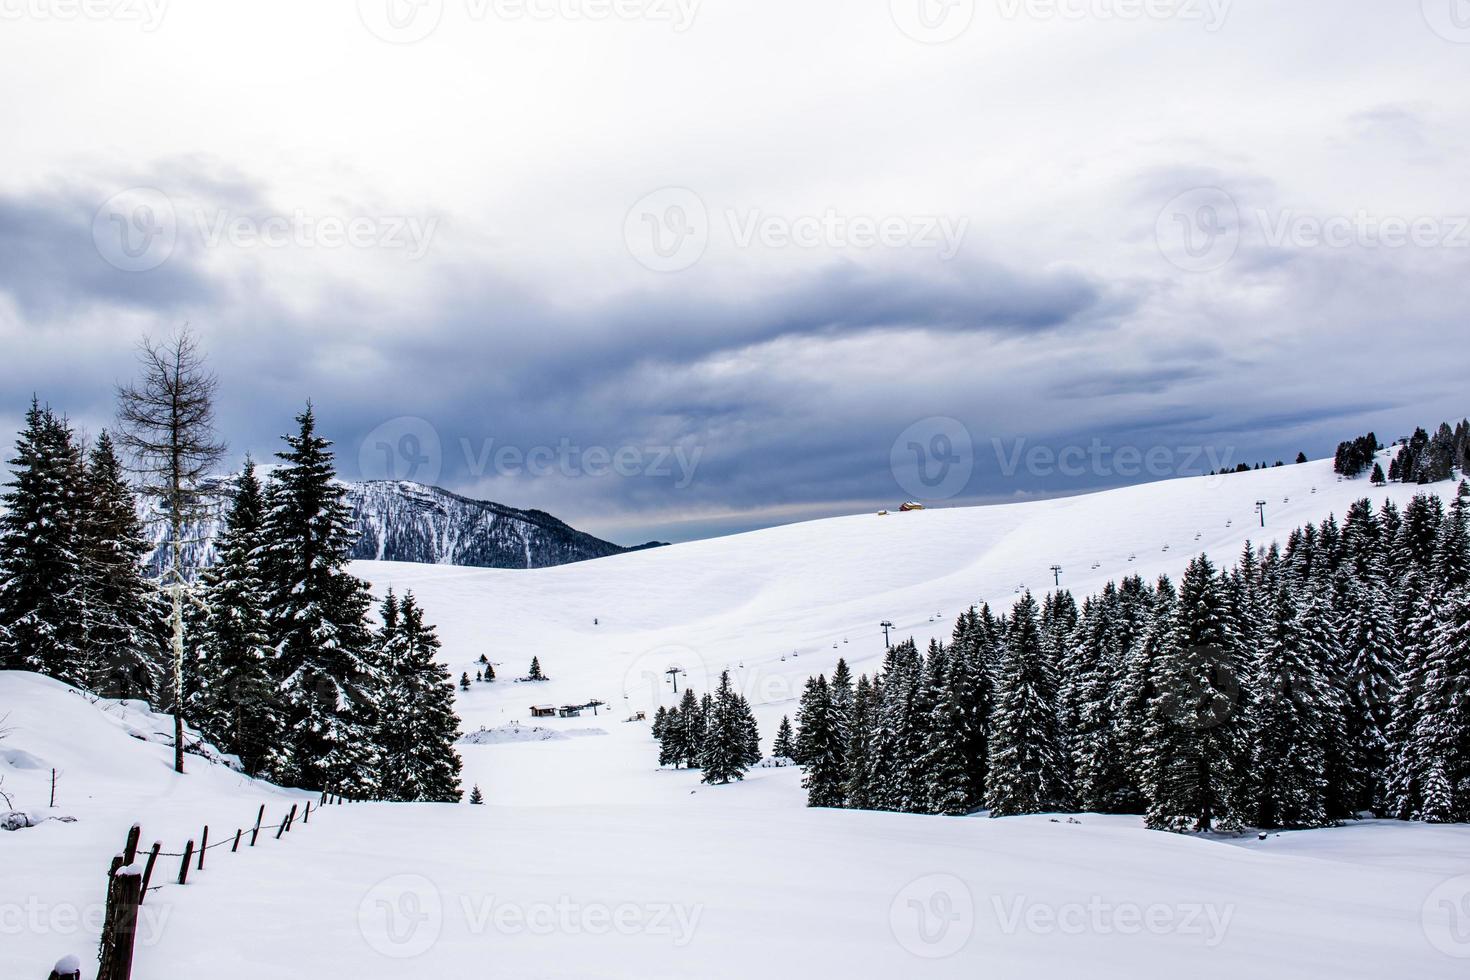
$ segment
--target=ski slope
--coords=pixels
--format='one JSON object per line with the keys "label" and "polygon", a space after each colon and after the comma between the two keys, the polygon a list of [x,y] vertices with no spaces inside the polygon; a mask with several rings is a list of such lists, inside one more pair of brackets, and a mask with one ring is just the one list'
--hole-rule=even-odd
{"label": "ski slope", "polygon": [[[479,784],[490,806],[352,804],[314,815],[311,824],[244,855],[213,851],[205,873],[152,894],[135,977],[252,978],[339,975],[375,980],[479,974],[512,977],[1000,977],[1463,977],[1470,945],[1470,828],[1377,823],[1258,839],[1178,837],[1144,830],[1138,818],[1085,815],[991,820],[806,810],[797,769],[754,769],[740,785],[703,787],[694,772],[658,770],[648,724],[624,719],[676,699],[666,669],[701,692],[727,667],[751,698],[767,742],[810,674],[830,671],[839,656],[871,673],[884,653],[880,621],[892,620],[898,637],[947,638],[955,616],[974,601],[1005,609],[1022,585],[1045,592],[1055,563],[1078,598],[1129,572],[1176,575],[1201,550],[1227,564],[1249,540],[1263,543],[1366,497],[1406,501],[1416,489],[1338,482],[1325,462],[1211,479],[1181,480],[1062,500],[820,521],[531,572],[360,562],[354,567],[378,592],[413,589],[444,642],[443,657],[457,675],[488,654],[500,679],[458,695],[465,731],[490,730],[462,746],[466,785]],[[0,977],[43,977],[57,957],[74,952],[91,968],[97,930],[66,915],[98,908],[106,866],[133,820],[174,848],[206,822],[227,831],[303,798],[191,755],[188,776],[172,774],[163,721],[132,706],[93,701],[44,677],[0,673],[0,718],[8,714],[0,770],[17,809],[76,818],[0,835]],[[596,700],[608,703],[593,717],[529,720],[529,706]],[[51,766],[63,772],[57,810],[45,808]],[[516,684],[536,655],[551,681]],[[1266,531],[1255,516],[1256,500],[1268,500]]]}
{"label": "ski slope", "polygon": [[[1024,587],[1041,594],[1053,588],[1052,565],[1062,566],[1062,583],[1080,599],[1127,574],[1179,576],[1190,559],[1203,551],[1223,567],[1235,562],[1246,542],[1281,541],[1297,526],[1344,514],[1355,499],[1408,501],[1420,487],[1373,488],[1366,478],[1339,482],[1328,460],[1247,473],[1166,481],[1085,496],[995,506],[849,516],[682,544],[551,569],[512,571],[364,562],[353,565],[377,592],[413,590],[438,629],[456,678],[484,654],[496,665],[497,683],[475,686],[458,701],[467,729],[529,720],[530,705],[604,701],[618,718],[676,701],[666,670],[681,666],[680,685],[708,691],[726,668],[752,702],[766,736],[784,714],[792,712],[807,677],[831,671],[840,656],[858,673],[876,671],[885,650],[880,622],[892,621],[894,638],[948,639],[956,616],[972,604],[988,601],[997,612],[1007,611]],[[552,680],[543,684],[508,683],[526,672],[534,654]],[[578,726],[592,719],[555,719],[537,724]],[[1265,529],[1256,513],[1258,500],[1267,501]],[[1448,496],[1456,485],[1447,482],[1431,490]]]}

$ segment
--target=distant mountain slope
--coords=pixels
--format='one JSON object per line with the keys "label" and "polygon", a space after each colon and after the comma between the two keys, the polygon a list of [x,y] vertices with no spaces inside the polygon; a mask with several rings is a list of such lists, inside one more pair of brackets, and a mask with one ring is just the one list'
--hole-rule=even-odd
{"label": "distant mountain slope", "polygon": [[[443,489],[406,481],[372,481],[363,483],[344,483],[358,538],[352,557],[362,559],[507,569],[544,568],[605,557],[656,546],[654,542],[629,549],[576,530],[554,516],[538,510],[521,510],[492,502],[474,500]],[[184,529],[185,563],[191,567],[207,567],[214,559],[213,543],[234,490],[234,476],[209,479],[207,517]],[[141,504],[154,545],[149,566],[158,572],[164,566],[169,538],[168,520],[152,503]]]}

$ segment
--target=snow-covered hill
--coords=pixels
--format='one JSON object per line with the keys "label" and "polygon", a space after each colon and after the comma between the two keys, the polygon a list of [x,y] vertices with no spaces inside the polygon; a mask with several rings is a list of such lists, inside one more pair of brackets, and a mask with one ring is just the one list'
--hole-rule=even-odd
{"label": "snow-covered hill", "polygon": [[[371,481],[360,483],[344,483],[357,537],[354,558],[509,569],[543,568],[620,554],[630,550],[581,532],[543,511],[514,509],[497,503],[470,499],[443,489],[407,481]],[[190,567],[204,567],[214,560],[213,544],[233,491],[234,477],[219,477],[207,481],[206,516],[185,529],[185,558]],[[149,562],[155,572],[164,567],[170,534],[167,521],[156,507],[146,502],[141,505],[154,548]],[[259,469],[264,477],[270,468]]]}
{"label": "snow-covered hill", "polygon": [[[956,616],[972,603],[986,602],[1006,611],[1024,587],[1041,594],[1053,587],[1052,565],[1062,566],[1061,583],[1081,598],[1130,573],[1179,576],[1190,558],[1204,552],[1224,566],[1236,560],[1246,543],[1284,542],[1291,529],[1344,512],[1357,499],[1406,501],[1420,491],[1451,494],[1457,485],[1373,487],[1366,478],[1340,481],[1327,460],[1238,474],[1175,480],[1056,500],[828,519],[616,556],[598,562],[525,572],[357,563],[354,568],[379,591],[413,589],[439,630],[456,677],[483,653],[491,658],[502,681],[525,673],[532,656],[540,656],[549,684],[479,684],[460,698],[461,714],[469,728],[525,718],[532,702],[581,703],[597,697],[622,715],[674,703],[668,668],[683,668],[679,683],[704,691],[727,668],[752,702],[768,739],[782,714],[791,712],[807,677],[831,671],[841,656],[859,673],[877,670],[885,649],[881,622],[891,621],[893,637],[948,640]],[[1264,529],[1256,501],[1266,501]]]}
{"label": "snow-covered hill", "polygon": [[[94,702],[47,678],[0,673],[8,733],[0,745],[0,775],[22,809],[44,809],[52,766],[60,771],[56,814],[75,818],[0,835],[0,977],[41,978],[62,955],[76,955],[91,980],[107,865],[133,821],[172,853],[208,825],[217,847],[184,887],[174,883],[179,857],[164,858],[140,914],[135,978],[206,976],[220,980],[331,975],[377,980],[480,974],[514,977],[740,978],[1029,976],[1263,978],[1462,977],[1454,943],[1456,877],[1470,861],[1467,828],[1382,823],[1227,844],[1147,831],[1126,817],[953,819],[788,806],[794,770],[754,770],[745,785],[696,789],[687,773],[642,772],[592,805],[555,806],[560,771],[542,773],[549,793],[539,806],[491,805],[356,804],[319,811],[289,834],[233,854],[229,843],[264,803],[269,824],[302,799],[192,756],[187,776],[175,776],[146,716],[125,706]],[[479,747],[486,754],[576,755],[613,739],[586,738]]]}
{"label": "snow-covered hill", "polygon": [[[1340,829],[1242,839],[1183,837],[1145,831],[1139,818],[1087,815],[988,820],[805,809],[799,769],[753,769],[739,785],[705,787],[691,771],[659,770],[647,722],[624,720],[674,700],[672,680],[701,690],[728,667],[753,701],[767,744],[810,673],[830,671],[839,657],[870,673],[882,658],[884,619],[903,637],[947,637],[955,616],[973,601],[1007,606],[1019,588],[1048,589],[1054,564],[1079,597],[1126,573],[1177,575],[1194,553],[1230,562],[1248,539],[1263,543],[1366,497],[1404,501],[1421,488],[1338,481],[1326,462],[1228,476],[1181,480],[1062,500],[827,520],[528,572],[363,560],[354,566],[378,591],[413,589],[439,631],[456,677],[487,655],[500,678],[458,694],[464,740],[465,785],[478,784],[490,805],[351,805],[314,817],[310,829],[250,855],[220,854],[196,881],[149,896],[158,928],[138,954],[138,977],[210,975],[220,980],[341,973],[365,980],[472,973],[544,977],[951,977],[1000,976],[1353,978],[1462,976],[1468,954],[1470,828],[1371,822]],[[207,822],[236,827],[262,802],[282,807],[290,795],[193,757],[187,778],[169,773],[166,746],[132,737],[110,708],[39,677],[0,674],[0,716],[10,715],[0,768],[19,809],[36,809],[52,765],[63,771],[58,812],[79,818],[0,835],[0,907],[38,909],[0,940],[0,976],[40,976],[64,952],[90,960],[97,932],[53,912],[96,907],[107,862],[132,819],[173,845]],[[584,704],[596,698],[608,705],[575,718],[529,719],[531,704]],[[534,654],[551,680],[517,684]]]}

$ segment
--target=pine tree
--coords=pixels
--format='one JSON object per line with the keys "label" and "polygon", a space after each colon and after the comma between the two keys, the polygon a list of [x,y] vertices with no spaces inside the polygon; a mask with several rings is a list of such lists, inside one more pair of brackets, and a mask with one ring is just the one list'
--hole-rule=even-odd
{"label": "pine tree", "polygon": [[848,780],[843,790],[847,807],[857,809],[870,809],[874,807],[872,780],[874,769],[874,745],[878,703],[881,698],[881,688],[869,682],[867,675],[862,675],[855,686],[852,710],[848,722],[848,737],[846,747],[846,757],[848,765]]}
{"label": "pine tree", "polygon": [[528,680],[533,681],[543,681],[547,679],[543,673],[539,661],[539,657],[533,656],[528,675]]}
{"label": "pine tree", "polygon": [[493,682],[496,680],[496,676],[493,665],[492,665],[487,662],[485,666],[483,674],[485,683]]}
{"label": "pine tree", "polygon": [[917,712],[918,693],[924,682],[924,662],[911,638],[896,645],[886,653],[882,675],[881,696],[877,702],[873,741],[871,751],[872,766],[867,778],[871,805],[877,809],[905,812],[927,803],[927,792],[923,788],[922,771],[927,719],[921,720]]}
{"label": "pine tree", "polygon": [[660,767],[671,766],[677,768],[685,761],[684,742],[684,722],[678,707],[667,711],[661,724],[655,732],[659,745],[659,759],[658,763]]}
{"label": "pine tree", "polygon": [[1253,746],[1250,780],[1256,824],[1266,828],[1322,826],[1328,822],[1326,750],[1330,736],[1332,705],[1328,682],[1308,637],[1304,622],[1286,588],[1277,595],[1271,622],[1254,674],[1254,698],[1250,705],[1247,720]]}
{"label": "pine tree", "polygon": [[222,748],[239,756],[246,771],[255,775],[280,770],[287,761],[281,756],[284,722],[272,672],[272,652],[266,618],[266,585],[262,570],[263,527],[265,516],[265,494],[249,459],[235,486],[233,500],[216,544],[216,564],[204,574],[204,616],[192,634],[198,634],[197,693],[193,713],[199,728]]}
{"label": "pine tree", "polygon": [[1384,590],[1374,579],[1356,581],[1352,598],[1347,647],[1352,655],[1345,683],[1345,723],[1346,745],[1354,776],[1350,790],[1350,804],[1353,811],[1372,810],[1380,813],[1386,811],[1385,775],[1390,762],[1388,735],[1398,680],[1397,643]]}
{"label": "pine tree", "polygon": [[380,636],[381,663],[386,676],[377,744],[381,747],[381,795],[388,800],[427,802],[459,802],[461,762],[454,748],[459,732],[459,720],[454,712],[452,683],[449,670],[437,661],[440,643],[433,627],[426,624],[412,592],[407,592],[394,613],[391,592],[383,606],[384,629]]}
{"label": "pine tree", "polygon": [[471,684],[470,679],[467,672],[463,672],[460,681],[460,686],[461,690],[466,691],[470,690]]}
{"label": "pine tree", "polygon": [[677,753],[677,763],[682,762],[687,768],[699,768],[703,756],[706,737],[706,715],[698,698],[691,689],[686,689],[678,708],[679,718],[679,725],[673,730],[676,737],[674,748]]}
{"label": "pine tree", "polygon": [[1004,665],[998,682],[990,743],[990,783],[987,794],[992,816],[1000,817],[1064,809],[1067,803],[1066,770],[1057,713],[1058,683],[1055,666],[1047,657],[1034,599],[1028,591],[1013,609],[1005,646]]}
{"label": "pine tree", "polygon": [[81,485],[78,455],[69,426],[33,399],[10,464],[12,477],[0,499],[0,557],[0,666],[9,669],[36,671],[77,686],[88,687],[92,679],[82,643],[84,587],[77,556]]}
{"label": "pine tree", "polygon": [[1181,583],[1173,620],[1157,656],[1157,693],[1150,706],[1144,763],[1151,796],[1147,818],[1150,826],[1158,829],[1210,831],[1238,826],[1242,818],[1242,770],[1247,754],[1242,714],[1242,665],[1226,589],[1207,556],[1192,560]]}
{"label": "pine tree", "polygon": [[737,693],[736,704],[741,742],[742,759],[747,768],[758,765],[762,760],[759,731],[752,708],[744,695]]}
{"label": "pine tree", "polygon": [[377,760],[373,736],[377,729],[374,696],[381,680],[369,659],[373,638],[366,619],[370,601],[365,584],[346,572],[352,542],[351,519],[344,488],[336,481],[329,441],[317,435],[311,405],[297,417],[299,434],[285,437],[289,450],[276,454],[282,463],[268,492],[263,551],[269,628],[283,704],[287,760],[273,778],[293,785],[331,787],[363,797],[375,792]]}
{"label": "pine tree", "polygon": [[163,653],[157,641],[161,633],[162,605],[155,589],[144,580],[142,560],[148,550],[133,494],[127,484],[109,434],[104,429],[93,448],[86,470],[76,548],[82,585],[83,642],[93,689],[105,697],[142,699],[156,703],[162,680]]}
{"label": "pine tree", "polygon": [[1470,588],[1462,588],[1436,605],[1435,623],[1425,644],[1425,656],[1410,729],[1406,732],[1400,755],[1401,785],[1417,789],[1417,798],[1400,799],[1400,808],[1430,823],[1442,823],[1470,821],[1470,723],[1470,707],[1464,693],[1470,689]]}
{"label": "pine tree", "polygon": [[841,733],[832,701],[830,688],[825,676],[819,676],[809,684],[803,697],[799,726],[804,772],[802,784],[807,791],[807,806],[812,807],[842,807],[845,801],[845,775],[842,757]]}
{"label": "pine tree", "polygon": [[742,779],[749,766],[747,751],[748,745],[744,714],[741,709],[740,698],[733,689],[728,671],[723,671],[714,699],[706,733],[702,758],[702,782],[721,785]]}
{"label": "pine tree", "polygon": [[772,752],[775,757],[779,758],[794,759],[795,750],[793,729],[789,717],[783,715],[774,742]]}
{"label": "pine tree", "polygon": [[484,798],[478,784],[475,784],[468,799],[468,803],[472,805],[484,805]]}

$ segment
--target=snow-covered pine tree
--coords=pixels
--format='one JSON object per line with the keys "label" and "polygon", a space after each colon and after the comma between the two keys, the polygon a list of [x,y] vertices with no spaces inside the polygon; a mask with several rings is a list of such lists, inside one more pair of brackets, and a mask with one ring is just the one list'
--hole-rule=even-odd
{"label": "snow-covered pine tree", "polygon": [[539,661],[539,657],[533,656],[530,666],[527,679],[531,681],[543,681],[547,679],[543,672]]}
{"label": "snow-covered pine tree", "polygon": [[848,777],[844,790],[846,806],[855,809],[870,809],[874,807],[872,789],[877,708],[882,690],[865,675],[860,676],[855,686],[853,703],[848,722],[848,736],[846,746]]}
{"label": "snow-covered pine tree", "polygon": [[341,484],[336,482],[330,441],[318,436],[310,404],[298,417],[298,434],[284,437],[289,449],[277,454],[283,465],[276,471],[267,496],[262,569],[266,585],[268,621],[283,706],[286,750],[283,767],[272,774],[276,781],[299,786],[330,787],[362,798],[375,794],[377,765],[375,696],[382,682],[370,659],[373,636],[366,619],[370,601],[365,584],[346,571],[352,540],[350,513]]}
{"label": "snow-covered pine tree", "polygon": [[759,729],[747,697],[737,692],[737,707],[740,720],[740,728],[742,739],[742,757],[747,768],[758,765],[763,757],[761,751]]}
{"label": "snow-covered pine tree", "polygon": [[924,727],[915,716],[916,693],[923,683],[923,660],[913,639],[894,645],[886,654],[881,679],[881,695],[876,702],[874,733],[871,752],[872,767],[867,779],[872,808],[904,812],[916,795],[914,789],[921,785],[920,773],[925,745]]}
{"label": "snow-covered pine tree", "polygon": [[1417,817],[1433,824],[1470,821],[1470,705],[1465,696],[1470,687],[1470,587],[1461,587],[1439,604],[1435,627],[1429,639],[1422,690],[1418,698],[1416,724],[1404,749],[1404,765],[1410,766],[1421,793]]}
{"label": "snow-covered pine tree", "polygon": [[925,809],[931,813],[947,815],[964,815],[979,809],[983,802],[984,785],[974,783],[971,761],[968,756],[973,738],[971,726],[976,695],[969,658],[957,654],[948,658],[945,680],[930,714],[927,736],[927,752],[924,761],[925,787],[929,795]]}
{"label": "snow-covered pine tree", "polygon": [[789,716],[783,715],[774,740],[772,752],[775,757],[794,760],[795,749],[793,728]]}
{"label": "snow-covered pine tree", "polygon": [[1058,722],[1058,682],[1055,664],[1048,660],[1035,601],[1029,591],[1014,605],[1005,643],[1003,670],[998,681],[990,741],[990,782],[986,793],[993,817],[1063,810],[1067,804],[1066,770]]}
{"label": "snow-covered pine tree", "polygon": [[1177,593],[1169,577],[1161,577],[1149,592],[1145,605],[1145,616],[1138,639],[1125,657],[1118,709],[1121,751],[1131,777],[1132,803],[1142,804],[1154,794],[1149,765],[1150,757],[1151,706],[1158,696],[1159,663],[1172,624],[1177,602]]}
{"label": "snow-covered pine tree", "polygon": [[660,705],[654,715],[651,726],[651,733],[656,741],[662,742],[669,713],[668,709],[664,706]]}
{"label": "snow-covered pine tree", "polygon": [[94,690],[106,697],[142,699],[156,704],[163,676],[164,651],[159,647],[163,612],[159,594],[143,577],[142,557],[148,552],[133,493],[127,484],[109,433],[102,431],[87,462],[76,548],[82,581],[83,643]]}
{"label": "snow-covered pine tree", "polygon": [[266,622],[266,586],[261,567],[266,498],[252,461],[247,459],[216,545],[216,564],[204,573],[204,614],[195,631],[199,656],[196,666],[197,692],[193,715],[200,729],[224,749],[239,756],[246,771],[254,775],[279,770],[283,764],[283,717],[272,669],[273,654]]}
{"label": "snow-covered pine tree", "polygon": [[1069,648],[1062,691],[1065,724],[1071,725],[1070,747],[1074,797],[1079,808],[1094,812],[1122,812],[1135,797],[1121,746],[1118,705],[1121,682],[1118,668],[1120,656],[1111,646],[1120,603],[1116,587],[1110,582],[1099,599],[1084,600],[1082,615]]}
{"label": "snow-covered pine tree", "polygon": [[1254,820],[1261,827],[1313,827],[1328,824],[1326,749],[1331,736],[1332,692],[1302,618],[1308,607],[1299,613],[1289,591],[1283,587],[1277,595],[1255,668],[1253,682],[1254,696],[1246,714],[1253,750],[1248,784]]}
{"label": "snow-covered pine tree", "polygon": [[807,791],[807,806],[812,807],[842,807],[845,802],[845,768],[842,763],[841,735],[826,678],[820,675],[809,683],[803,696],[799,725],[800,739],[803,744],[803,786]]}
{"label": "snow-covered pine tree", "polygon": [[1371,575],[1366,579],[1355,579],[1347,635],[1347,649],[1352,657],[1345,682],[1345,738],[1353,776],[1349,804],[1354,811],[1387,812],[1385,778],[1390,762],[1388,735],[1398,678],[1397,644],[1386,594],[1378,575]]}
{"label": "snow-covered pine tree", "polygon": [[686,688],[678,709],[679,715],[679,723],[677,727],[671,726],[671,734],[675,739],[674,749],[677,753],[677,759],[689,768],[698,768],[703,755],[706,732],[706,716],[699,699],[691,689]]}
{"label": "snow-covered pine tree", "polygon": [[468,803],[472,805],[484,805],[484,798],[479,786],[476,783],[472,788],[472,790],[468,799]]}
{"label": "snow-covered pine tree", "polygon": [[723,671],[713,702],[707,725],[702,758],[702,782],[722,785],[734,781],[742,780],[748,768],[747,755],[747,732],[738,694],[734,691],[728,671]]}
{"label": "snow-covered pine tree", "polygon": [[0,498],[0,630],[0,667],[40,672],[80,687],[90,687],[90,666],[82,649],[83,583],[78,564],[77,541],[80,518],[81,475],[77,449],[69,426],[33,398],[16,445],[16,454],[9,462],[12,476]]}
{"label": "snow-covered pine tree", "polygon": [[382,758],[380,795],[388,800],[419,802],[459,802],[461,762],[454,748],[459,732],[459,720],[454,711],[453,688],[450,672],[436,659],[440,644],[433,626],[426,624],[412,592],[406,593],[398,606],[395,622],[390,623],[393,612],[385,599],[381,662],[386,675],[378,740]]}
{"label": "snow-covered pine tree", "polygon": [[659,746],[659,759],[658,763],[659,767],[672,766],[677,768],[686,760],[683,747],[684,737],[684,721],[678,707],[668,710],[656,736]]}
{"label": "snow-covered pine tree", "polygon": [[1248,753],[1243,719],[1243,667],[1226,587],[1208,557],[1202,555],[1191,562],[1181,582],[1173,620],[1158,655],[1156,674],[1157,693],[1150,706],[1145,755],[1151,797],[1146,820],[1156,829],[1209,831],[1239,826],[1242,819],[1242,781]]}

